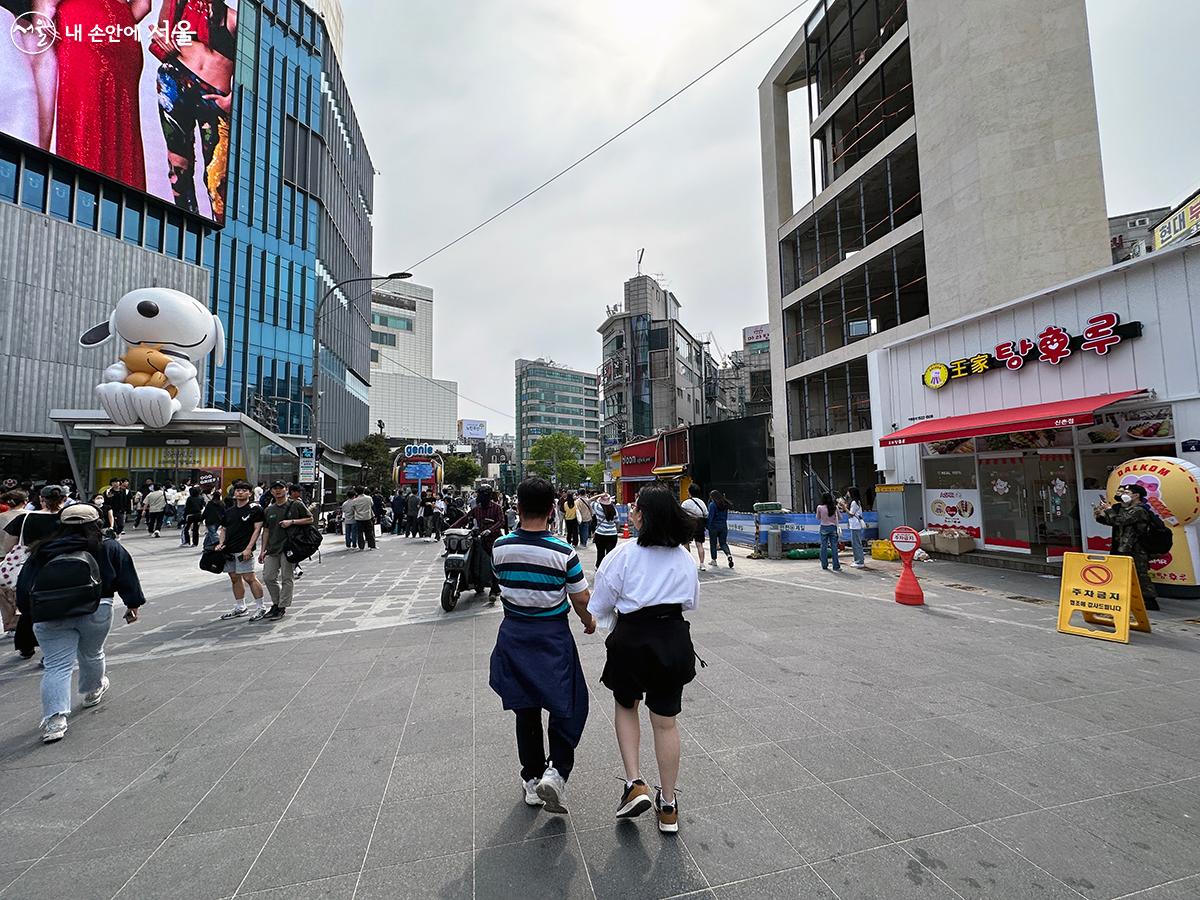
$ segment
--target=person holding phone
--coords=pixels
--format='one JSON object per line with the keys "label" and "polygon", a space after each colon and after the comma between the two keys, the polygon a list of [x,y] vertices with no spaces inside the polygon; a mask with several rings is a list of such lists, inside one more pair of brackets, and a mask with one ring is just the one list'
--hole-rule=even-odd
{"label": "person holding phone", "polygon": [[224,571],[230,576],[235,605],[233,610],[221,616],[224,621],[248,614],[244,593],[249,589],[258,606],[250,621],[255,622],[262,620],[267,612],[264,603],[264,589],[256,574],[255,550],[265,521],[264,512],[258,504],[251,502],[252,489],[248,482],[236,482],[233,489],[234,503],[226,509],[224,521],[219,531],[218,542],[214,549],[226,552],[227,559]]}

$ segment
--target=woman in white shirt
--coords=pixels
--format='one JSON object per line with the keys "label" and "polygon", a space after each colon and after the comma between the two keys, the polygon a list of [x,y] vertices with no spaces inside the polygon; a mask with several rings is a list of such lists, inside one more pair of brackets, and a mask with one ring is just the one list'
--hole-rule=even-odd
{"label": "woman in white shirt", "polygon": [[854,561],[852,565],[856,568],[865,568],[864,543],[863,539],[865,526],[860,490],[856,487],[848,487],[846,492],[845,502]]}
{"label": "woman in white shirt", "polygon": [[[595,586],[587,608],[602,625],[616,616],[616,623],[606,641],[607,660],[600,680],[614,693],[616,734],[626,774],[626,783],[616,817],[632,818],[655,806],[660,832],[678,832],[678,802],[674,794],[680,759],[680,739],[676,724],[684,686],[695,678],[695,652],[683,611],[698,608],[698,576],[686,546],[695,534],[695,518],[685,512],[666,485],[652,484],[643,488],[629,511],[630,521],[638,530],[637,542],[627,542],[608,554],[595,576]],[[640,774],[640,727],[638,704],[644,698],[649,710],[661,783],[653,799]]]}

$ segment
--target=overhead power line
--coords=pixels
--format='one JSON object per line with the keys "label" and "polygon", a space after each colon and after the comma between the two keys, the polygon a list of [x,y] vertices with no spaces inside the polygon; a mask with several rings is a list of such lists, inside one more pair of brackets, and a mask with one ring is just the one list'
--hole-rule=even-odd
{"label": "overhead power line", "polygon": [[434,379],[424,375],[409,367],[390,354],[376,347],[371,348],[377,350],[381,359],[386,359],[408,372],[413,376],[426,381],[444,391],[453,394],[459,399],[465,400],[482,408],[498,414],[515,422],[515,417],[508,413],[468,397]]}
{"label": "overhead power line", "polygon": [[650,117],[740,53],[809,3],[809,0],[803,0],[686,84],[638,118],[576,160],[511,203],[456,238],[403,269],[410,272],[459,243],[504,215],[588,160]]}

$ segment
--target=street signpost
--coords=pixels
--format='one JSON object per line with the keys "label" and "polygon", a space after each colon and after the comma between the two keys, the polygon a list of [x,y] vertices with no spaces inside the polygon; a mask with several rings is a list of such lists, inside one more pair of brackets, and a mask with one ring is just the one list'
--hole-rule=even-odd
{"label": "street signpost", "polygon": [[316,454],[316,444],[311,442],[297,444],[298,458],[298,482],[303,483],[310,483],[318,481],[318,466]]}
{"label": "street signpost", "polygon": [[917,531],[907,526],[899,526],[890,533],[890,541],[901,557],[903,568],[895,590],[895,599],[897,603],[908,605],[924,605],[923,593],[912,567],[913,558],[920,545],[920,537]]}

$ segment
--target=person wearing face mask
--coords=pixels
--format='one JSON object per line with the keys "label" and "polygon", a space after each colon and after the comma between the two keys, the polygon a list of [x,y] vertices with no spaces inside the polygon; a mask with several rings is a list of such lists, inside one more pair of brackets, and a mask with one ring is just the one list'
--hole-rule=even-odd
{"label": "person wearing face mask", "polygon": [[1151,516],[1155,515],[1145,501],[1147,494],[1145,488],[1138,484],[1122,485],[1117,496],[1117,502],[1110,507],[1102,500],[1098,502],[1094,510],[1095,521],[1112,527],[1112,538],[1111,553],[1132,557],[1145,607],[1149,610],[1159,610],[1155,588],[1150,576],[1148,552],[1145,545],[1146,537],[1151,526]]}

